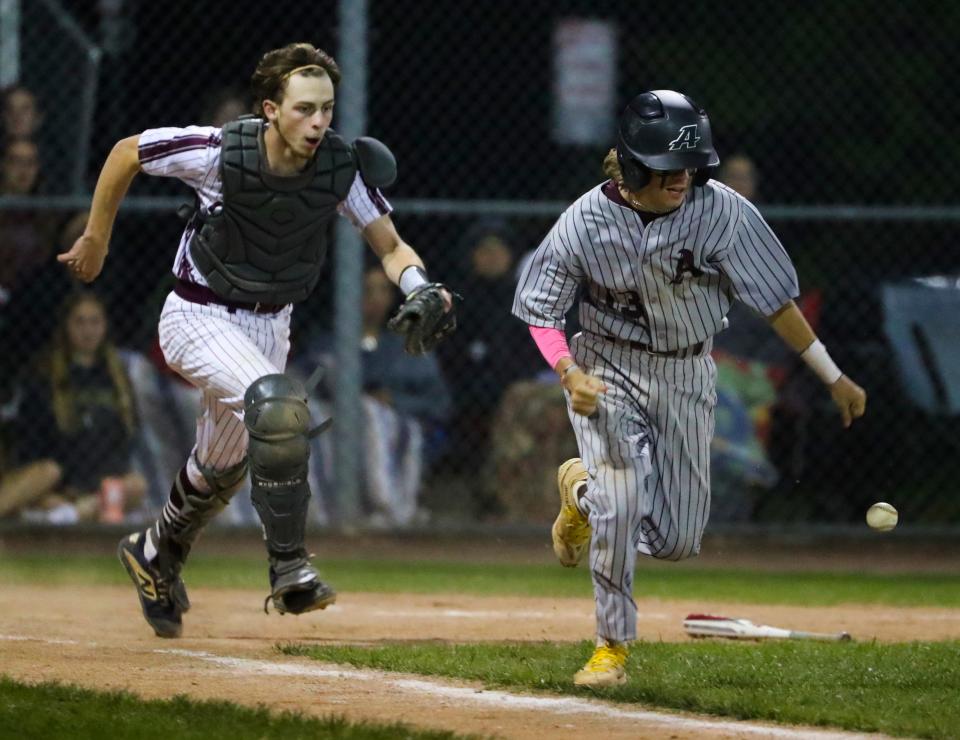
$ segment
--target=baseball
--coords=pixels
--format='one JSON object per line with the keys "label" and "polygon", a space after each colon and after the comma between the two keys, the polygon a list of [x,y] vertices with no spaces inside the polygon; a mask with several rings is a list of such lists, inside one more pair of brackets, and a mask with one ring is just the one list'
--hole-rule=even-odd
{"label": "baseball", "polygon": [[898,513],[895,507],[888,503],[882,502],[878,502],[869,507],[867,511],[866,518],[867,524],[872,528],[878,531],[888,531],[893,529],[897,525],[898,519]]}

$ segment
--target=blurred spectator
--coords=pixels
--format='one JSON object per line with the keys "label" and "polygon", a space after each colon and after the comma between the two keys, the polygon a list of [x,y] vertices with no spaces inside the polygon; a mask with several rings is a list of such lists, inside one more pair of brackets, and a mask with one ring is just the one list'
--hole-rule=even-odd
{"label": "blurred spectator", "polygon": [[[362,309],[362,353],[364,433],[363,457],[364,513],[373,526],[409,526],[426,514],[417,507],[425,460],[433,457],[433,449],[443,435],[443,425],[449,417],[451,405],[450,394],[434,355],[412,356],[403,351],[403,338],[385,329],[386,322],[396,306],[397,291],[378,264],[365,270]],[[312,340],[306,339],[307,350],[296,363],[303,374],[309,374],[319,363],[326,368],[325,379],[332,379],[334,359],[332,334],[323,334]],[[316,491],[330,492],[330,435],[321,435],[315,447],[311,468]],[[329,416],[329,410],[314,411],[315,419]]]}
{"label": "blurred spectator", "polygon": [[[786,471],[778,470],[772,461],[772,438],[776,433],[774,426],[789,428],[791,432],[803,422],[799,418],[804,414],[791,399],[793,374],[799,370],[799,381],[805,389],[810,379],[793,353],[768,330],[767,322],[742,303],[735,303],[728,314],[729,328],[716,336],[713,355],[717,366],[717,405],[715,413],[716,429],[712,444],[712,495],[711,518],[717,521],[740,521],[755,516],[757,502],[763,499],[760,492],[774,487]],[[757,167],[748,155],[740,153],[724,159],[717,176],[719,180],[755,203],[759,201]],[[813,328],[818,329],[821,307],[821,293],[808,285],[797,303]],[[792,458],[794,453],[786,453],[786,459]]]}
{"label": "blurred spectator", "polygon": [[137,425],[132,388],[116,348],[107,339],[107,318],[104,304],[91,292],[75,292],[65,300],[52,344],[37,363],[37,373],[25,382],[17,416],[19,462],[26,466],[7,475],[0,487],[0,516],[27,511],[44,522],[65,523],[98,519],[115,522],[142,503],[147,486],[143,476],[131,469],[131,456]]}
{"label": "blurred spectator", "polygon": [[[52,254],[55,224],[49,213],[21,207],[0,211],[0,404],[9,398],[17,365],[16,358],[23,332],[28,328],[31,317],[27,313],[19,311],[15,297],[18,290]],[[37,192],[40,178],[40,168],[36,145],[28,139],[7,140],[0,156],[0,196],[27,196]],[[19,304],[26,310],[26,304]]]}
{"label": "blurred spectator", "polygon": [[137,459],[148,480],[148,495],[150,505],[161,509],[169,492],[170,480],[174,478],[193,449],[196,419],[200,411],[202,398],[201,391],[174,372],[166,363],[159,345],[159,339],[156,335],[145,354],[134,353],[131,358],[122,352],[122,357],[133,387],[141,427],[139,435],[141,445]]}
{"label": "blurred spectator", "polygon": [[[49,254],[53,241],[49,218],[38,212],[28,209],[0,210],[0,306],[7,303],[18,279],[26,271],[39,265]],[[36,145],[29,140],[19,139],[7,142],[0,160],[0,195],[20,196],[33,194],[37,189],[39,178],[39,162]]]}
{"label": "blurred spectator", "polygon": [[27,138],[9,138],[5,140],[0,175],[0,195],[22,196],[35,194],[39,190],[40,180],[40,159],[36,143]]}
{"label": "blurred spectator", "polygon": [[491,425],[490,448],[483,471],[484,491],[497,506],[490,510],[506,521],[549,524],[556,516],[557,485],[555,460],[578,456],[576,440],[571,429],[563,391],[555,381],[538,379],[514,382],[507,390]]}
{"label": "blurred spectator", "polygon": [[740,153],[724,158],[718,171],[716,179],[725,184],[755,204],[759,202],[757,189],[758,181],[757,169],[752,159],[747,155]]}
{"label": "blurred spectator", "polygon": [[79,285],[56,260],[57,248],[65,251],[83,231],[88,215],[86,211],[70,215],[54,239],[60,218],[54,212],[19,210],[0,212],[0,403],[7,399],[18,374],[25,369],[21,356],[24,348],[35,348],[46,344],[55,326],[57,309],[70,290]]}
{"label": "blurred spectator", "polygon": [[233,87],[226,87],[213,92],[207,99],[198,121],[198,125],[207,125],[221,127],[226,123],[237,119],[241,116],[251,112],[251,107],[247,95],[240,89]]}
{"label": "blurred spectator", "polygon": [[126,350],[120,350],[120,356],[132,385],[139,421],[138,442],[134,457],[134,465],[145,474],[147,481],[148,504],[157,509],[162,508],[168,494],[171,480],[177,474],[193,447],[196,420],[201,404],[201,391],[185,381],[167,366],[159,346],[159,341],[155,340],[147,355]]}
{"label": "blurred spectator", "polygon": [[35,137],[42,123],[43,117],[38,105],[36,97],[30,90],[23,86],[13,86],[3,91],[2,134],[4,139],[29,139]]}
{"label": "blurred spectator", "polygon": [[456,423],[451,430],[451,447],[448,454],[450,468],[470,474],[477,515],[497,514],[497,499],[492,493],[492,483],[475,474],[483,467],[489,451],[490,426],[503,394],[511,383],[538,374],[542,361],[523,324],[508,316],[514,291],[516,255],[513,230],[501,219],[485,219],[477,222],[467,231],[457,249],[463,264],[456,284],[465,299],[458,309],[458,330],[438,349],[446,376],[451,379]]}
{"label": "blurred spectator", "polygon": [[[760,489],[769,489],[777,483],[779,474],[769,460],[768,447],[771,418],[792,352],[768,329],[767,322],[744,304],[737,302],[731,308],[727,318],[730,327],[716,336],[713,356],[717,365],[717,404],[715,414],[716,426],[711,448],[712,499],[711,518],[716,521],[738,521],[750,517],[754,504],[754,494]],[[758,173],[752,158],[742,152],[724,158],[715,178],[753,202],[758,202]]]}

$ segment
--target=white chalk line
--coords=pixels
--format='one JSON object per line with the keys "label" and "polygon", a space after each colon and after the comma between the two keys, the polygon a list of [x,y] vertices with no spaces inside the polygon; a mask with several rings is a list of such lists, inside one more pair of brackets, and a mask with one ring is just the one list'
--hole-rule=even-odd
{"label": "white chalk line", "polygon": [[256,675],[274,675],[376,681],[403,691],[443,698],[459,704],[470,703],[498,708],[550,711],[560,715],[590,714],[612,719],[623,719],[689,730],[735,731],[739,733],[778,738],[813,738],[817,740],[848,740],[875,736],[852,733],[794,729],[755,725],[741,722],[702,720],[650,711],[621,709],[589,700],[569,697],[549,697],[517,695],[503,691],[451,686],[420,679],[393,678],[387,673],[351,668],[335,668],[221,656],[206,652],[175,649],[159,649],[152,652],[191,657],[241,673]]}
{"label": "white chalk line", "polygon": [[[853,740],[857,738],[876,738],[880,736],[839,731],[782,728],[739,721],[705,720],[651,711],[619,708],[593,700],[570,697],[552,697],[514,694],[504,691],[452,686],[425,680],[393,677],[388,673],[345,667],[312,666],[297,662],[280,662],[216,655],[205,651],[177,649],[154,649],[147,652],[194,659],[225,669],[235,674],[289,676],[357,681],[375,681],[405,692],[441,698],[460,704],[470,703],[491,708],[551,712],[558,715],[593,715],[611,719],[626,720],[687,730],[728,732],[772,738],[795,738],[799,740]],[[0,634],[0,640],[41,642],[47,644],[104,647],[102,643]]]}
{"label": "white chalk line", "polygon": [[[29,642],[31,641],[42,642],[46,644],[63,645],[82,645],[78,641],[66,639],[44,638],[37,638],[28,636],[12,635],[4,635],[0,634],[0,640],[9,641],[20,641]],[[89,643],[82,643],[87,646],[95,647],[96,643]]]}

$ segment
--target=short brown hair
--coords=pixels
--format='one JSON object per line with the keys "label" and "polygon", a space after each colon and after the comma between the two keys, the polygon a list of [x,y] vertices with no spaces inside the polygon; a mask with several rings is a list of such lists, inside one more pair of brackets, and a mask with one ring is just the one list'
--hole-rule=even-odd
{"label": "short brown hair", "polygon": [[617,156],[617,149],[611,148],[606,155],[603,161],[603,172],[619,186],[623,186],[623,176]]}
{"label": "short brown hair", "polygon": [[281,103],[289,74],[299,68],[308,67],[301,72],[306,76],[321,76],[325,73],[336,86],[341,78],[340,70],[334,59],[327,53],[306,42],[298,42],[268,52],[261,58],[251,79],[251,87],[254,98],[254,113],[263,116],[262,101],[268,99]]}

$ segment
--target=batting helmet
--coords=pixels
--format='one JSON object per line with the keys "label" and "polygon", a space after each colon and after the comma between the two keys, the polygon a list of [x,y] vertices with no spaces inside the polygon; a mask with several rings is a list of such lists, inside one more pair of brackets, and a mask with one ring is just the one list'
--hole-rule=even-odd
{"label": "batting helmet", "polygon": [[709,180],[711,171],[720,161],[713,145],[709,119],[705,111],[688,96],[669,90],[656,90],[642,93],[629,102],[620,119],[617,146],[617,157],[626,187],[633,191],[641,190],[650,180],[652,171],[695,170],[694,185],[701,186]]}

